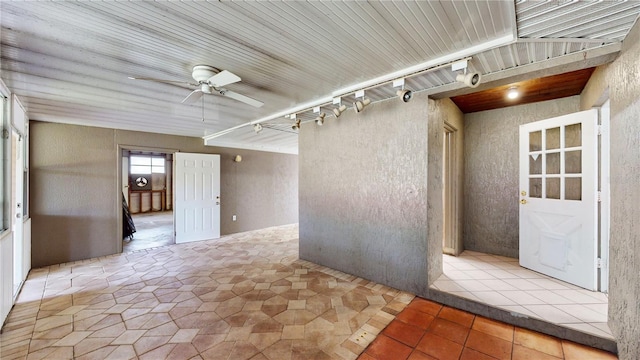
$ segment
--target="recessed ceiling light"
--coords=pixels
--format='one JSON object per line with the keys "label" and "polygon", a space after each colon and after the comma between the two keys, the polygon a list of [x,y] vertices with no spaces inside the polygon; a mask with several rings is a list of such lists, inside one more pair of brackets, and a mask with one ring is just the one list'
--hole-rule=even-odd
{"label": "recessed ceiling light", "polygon": [[507,98],[512,100],[518,98],[520,94],[516,87],[511,87],[508,92],[507,94]]}

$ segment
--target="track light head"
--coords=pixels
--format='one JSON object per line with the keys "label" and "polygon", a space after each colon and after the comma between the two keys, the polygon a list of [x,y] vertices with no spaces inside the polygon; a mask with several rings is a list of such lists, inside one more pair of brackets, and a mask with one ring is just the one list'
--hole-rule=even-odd
{"label": "track light head", "polygon": [[295,130],[299,130],[300,128],[300,122],[301,122],[298,118],[298,121],[297,119],[293,125],[292,124],[292,129]]}
{"label": "track light head", "polygon": [[354,110],[357,112],[355,113],[359,113],[363,111],[365,107],[371,103],[371,100],[367,98],[368,99],[365,99],[354,102]]}
{"label": "track light head", "polygon": [[410,90],[397,90],[396,94],[404,103],[405,101],[405,103],[410,101],[412,97],[412,91]]}
{"label": "track light head", "polygon": [[459,74],[456,76],[456,80],[463,83],[467,86],[473,88],[477,87],[480,83],[481,81],[481,73],[471,72],[470,73],[464,74]]}
{"label": "track light head", "polygon": [[261,124],[257,123],[258,124],[254,124],[254,130],[256,133],[260,133],[261,132],[263,128]]}
{"label": "track light head", "polygon": [[323,111],[322,113],[319,114],[315,120],[315,121],[318,126],[322,126],[324,122],[324,119],[326,115]]}
{"label": "track light head", "polygon": [[336,118],[340,117],[340,116],[347,108],[347,106],[346,105],[342,105],[337,108],[335,108],[332,110]]}

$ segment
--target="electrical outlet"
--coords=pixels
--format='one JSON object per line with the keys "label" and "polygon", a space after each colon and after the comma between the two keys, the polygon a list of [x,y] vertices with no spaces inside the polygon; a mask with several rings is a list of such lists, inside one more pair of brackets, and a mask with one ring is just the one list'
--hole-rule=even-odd
{"label": "electrical outlet", "polygon": [[234,223],[237,219],[236,215],[233,215],[232,217],[232,221],[234,221]]}

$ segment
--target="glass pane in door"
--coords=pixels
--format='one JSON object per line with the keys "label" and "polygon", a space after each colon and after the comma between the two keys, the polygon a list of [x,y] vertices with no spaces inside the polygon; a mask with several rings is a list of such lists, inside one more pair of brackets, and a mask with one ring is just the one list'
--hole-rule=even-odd
{"label": "glass pane in door", "polygon": [[536,131],[534,132],[530,132],[529,135],[529,151],[538,151],[542,150],[542,132],[540,131]]}
{"label": "glass pane in door", "polygon": [[565,126],[565,148],[581,146],[581,123]]}
{"label": "glass pane in door", "polygon": [[546,145],[545,149],[548,150],[559,149],[560,147],[560,129],[561,128],[557,127],[555,128],[547,129],[546,132]]}

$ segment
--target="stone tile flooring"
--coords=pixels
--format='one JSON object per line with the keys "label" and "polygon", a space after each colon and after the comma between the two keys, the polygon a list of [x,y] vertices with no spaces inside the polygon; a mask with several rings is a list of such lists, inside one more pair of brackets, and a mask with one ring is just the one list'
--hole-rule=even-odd
{"label": "stone tile flooring", "polygon": [[443,255],[443,275],[434,282],[433,288],[495,307],[522,314],[607,339],[614,339],[607,323],[608,299],[606,294],[587,290],[519,266],[518,259],[469,251],[465,251],[458,257]]}
{"label": "stone tile flooring", "polygon": [[444,360],[454,359],[467,360],[493,360],[497,359],[512,360],[609,360],[618,359],[615,355],[581,345],[478,316],[416,297],[383,331],[358,359],[363,360],[431,360],[435,359]]}
{"label": "stone tile flooring", "polygon": [[359,359],[615,359],[613,355],[446,307],[403,292],[298,259],[298,226],[290,225],[226,236],[217,240],[175,245],[36,269],[32,270],[0,336],[0,359],[235,359],[278,360],[303,359],[355,359],[362,353]]}
{"label": "stone tile flooring", "polygon": [[298,226],[291,225],[232,235],[215,240],[170,246],[58,265],[32,270],[0,336],[0,358],[7,359],[262,359],[280,360],[297,359],[355,359],[375,337],[415,296],[298,259]]}

